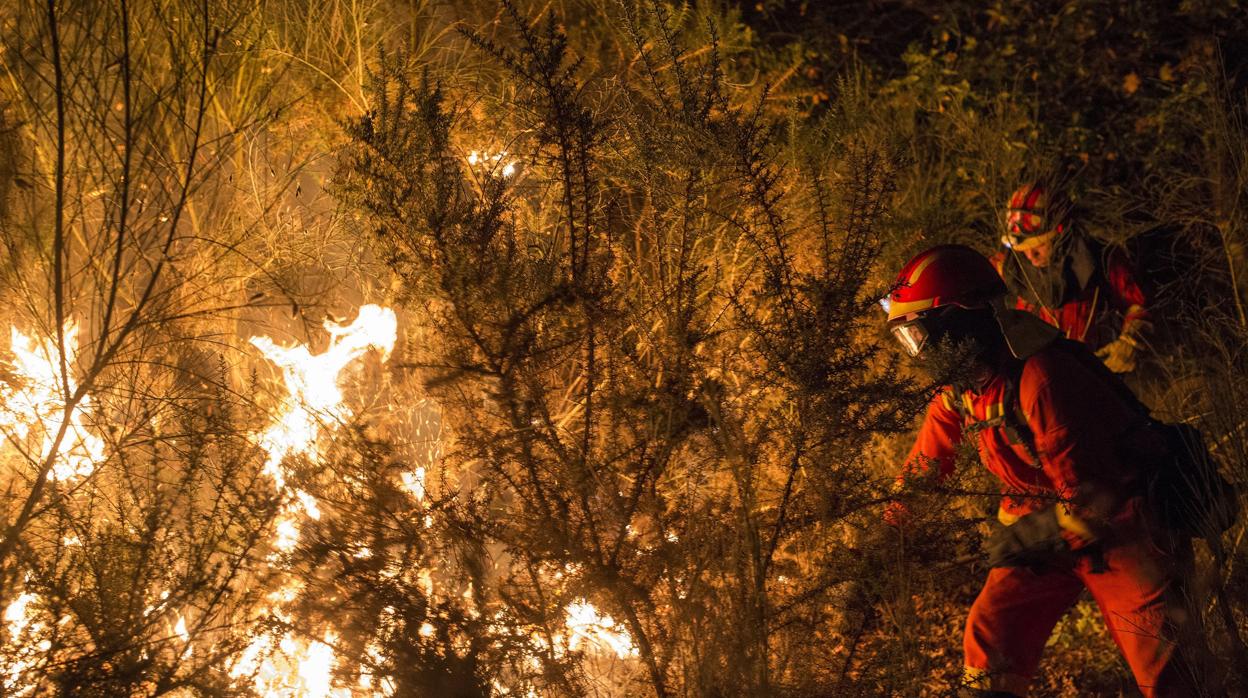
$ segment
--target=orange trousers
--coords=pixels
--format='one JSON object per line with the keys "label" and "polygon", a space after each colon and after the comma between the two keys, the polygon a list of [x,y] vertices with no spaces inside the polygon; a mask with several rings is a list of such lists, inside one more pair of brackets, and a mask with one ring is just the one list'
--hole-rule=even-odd
{"label": "orange trousers", "polygon": [[1074,563],[1035,572],[1025,568],[993,568],[971,609],[964,634],[965,676],[967,687],[1025,695],[1054,626],[1077,599],[1082,590],[1087,587],[1098,606],[1141,691],[1147,698],[1204,695],[1193,658],[1202,656],[1203,640],[1200,620],[1183,592],[1182,580],[1191,566],[1191,548],[1187,540],[1161,549],[1144,535],[1135,542],[1106,548],[1103,555],[1104,571],[1093,571],[1093,558],[1081,555]]}

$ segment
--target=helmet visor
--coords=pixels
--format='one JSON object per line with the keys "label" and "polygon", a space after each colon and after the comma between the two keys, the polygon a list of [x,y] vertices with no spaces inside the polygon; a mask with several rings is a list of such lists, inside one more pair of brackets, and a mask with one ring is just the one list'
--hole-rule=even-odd
{"label": "helmet visor", "polygon": [[922,351],[931,335],[921,320],[916,320],[896,325],[891,328],[892,333],[910,357],[917,357]]}

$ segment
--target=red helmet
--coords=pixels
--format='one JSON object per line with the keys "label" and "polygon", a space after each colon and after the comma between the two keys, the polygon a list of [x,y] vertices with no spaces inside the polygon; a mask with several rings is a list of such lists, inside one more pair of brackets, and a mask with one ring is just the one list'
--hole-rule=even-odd
{"label": "red helmet", "polygon": [[1004,282],[989,260],[971,248],[961,245],[941,245],[922,252],[909,261],[901,270],[892,290],[883,302],[888,314],[888,322],[893,333],[912,356],[917,355],[926,343],[929,331],[922,319],[937,309],[953,306],[970,309],[984,307],[1007,292]]}
{"label": "red helmet", "polygon": [[1009,198],[1006,222],[1006,232],[1001,241],[1008,248],[1020,251],[1051,241],[1063,232],[1065,228],[1063,206],[1058,206],[1057,196],[1051,196],[1044,185],[1033,182],[1029,182],[1018,188]]}

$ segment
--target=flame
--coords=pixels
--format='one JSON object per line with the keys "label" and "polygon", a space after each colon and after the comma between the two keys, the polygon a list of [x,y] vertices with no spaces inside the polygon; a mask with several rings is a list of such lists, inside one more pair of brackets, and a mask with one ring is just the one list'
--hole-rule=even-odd
{"label": "flame", "polygon": [[[12,326],[10,331],[11,367],[15,380],[10,384],[0,384],[0,430],[14,445],[33,458],[29,444],[32,439],[39,440],[38,460],[50,464],[48,479],[65,481],[90,476],[105,457],[105,445],[102,439],[89,431],[84,421],[91,413],[91,398],[85,394],[67,411],[67,399],[80,388],[72,372],[68,372],[62,383],[61,358],[67,367],[74,365],[78,341],[78,327],[70,321],[63,328],[63,358],[56,338],[37,339]],[[0,684],[5,695],[29,695],[35,687],[24,682],[27,674],[38,675],[37,667],[45,662],[52,644],[45,634],[48,629],[35,613],[39,596],[30,592],[22,592],[4,610],[2,618],[13,647],[0,666]],[[78,537],[70,535],[63,538],[64,546],[82,545]],[[55,444],[57,435],[63,428],[65,432],[59,444]]]}
{"label": "flame", "polygon": [[[362,690],[369,691],[365,694],[374,698],[389,698],[397,693],[397,687],[393,680],[385,677],[377,678],[369,666],[365,666],[360,669],[359,685]],[[373,666],[381,665],[385,660],[385,656],[381,647],[374,642],[369,644],[366,650],[369,660]]]}
{"label": "flame", "polygon": [[[330,335],[330,345],[323,353],[314,355],[305,345],[281,346],[268,337],[253,337],[250,342],[270,361],[280,368],[288,394],[280,404],[272,424],[259,435],[258,443],[267,454],[264,472],[272,477],[279,491],[286,491],[286,474],[281,464],[289,456],[318,457],[317,446],[323,425],[336,426],[350,417],[350,410],[343,402],[343,395],[339,386],[340,375],[349,364],[372,349],[381,350],[383,361],[388,359],[397,337],[397,317],[391,309],[369,304],[361,307],[356,320],[347,326],[328,320],[323,325]],[[298,542],[300,521],[305,517],[320,519],[320,512],[316,499],[306,492],[295,490],[293,501],[284,506],[278,518],[274,546],[280,552],[290,552]]]}
{"label": "flame", "polygon": [[284,510],[279,514],[275,528],[275,537],[272,546],[279,551],[286,553],[292,551],[297,544],[300,536],[299,523],[291,512]]}
{"label": "flame", "polygon": [[338,639],[331,631],[323,635],[323,640],[302,640],[288,634],[276,639],[272,634],[262,634],[245,650],[229,673],[233,680],[251,676],[254,693],[267,698],[350,698],[353,694],[350,689],[333,687],[333,672],[337,662],[332,644]]}
{"label": "flame", "polygon": [[303,658],[298,662],[298,675],[301,681],[306,688],[306,695],[313,696],[330,696],[331,688],[332,671],[336,662],[331,644],[336,638],[331,634],[326,634],[324,642],[315,641],[305,646]]}
{"label": "flame", "polygon": [[[37,424],[42,433],[41,460],[47,460],[52,453],[53,443],[66,418],[66,397],[79,389],[72,373],[66,376],[66,385],[62,386],[60,372],[60,352],[54,337],[38,341],[14,327],[11,331],[11,350],[14,356],[13,369],[20,382],[20,388],[5,386],[0,391],[4,406],[0,411],[0,427],[9,433],[14,440],[25,440]],[[83,422],[84,417],[90,414],[90,397],[84,394],[69,412],[65,435],[58,447],[49,476],[54,480],[67,480],[89,476],[104,458],[105,447],[102,440],[89,432]],[[67,365],[73,365],[77,349],[78,327],[72,322],[64,326],[64,358]]]}
{"label": "flame", "polygon": [[268,337],[255,337],[250,341],[269,360],[281,369],[289,395],[279,408],[280,417],[259,436],[260,445],[268,454],[265,471],[274,478],[279,488],[284,488],[285,478],[280,464],[289,455],[315,456],[315,449],[322,422],[337,423],[350,416],[337,381],[345,367],[371,349],[381,349],[384,360],[388,359],[397,337],[397,320],[393,310],[375,305],[362,306],[356,320],[347,326],[330,321],[323,323],[331,338],[329,348],[321,354],[313,355],[305,345],[280,346]]}
{"label": "flame", "polygon": [[[38,620],[32,604],[37,604],[40,596],[31,592],[23,592],[5,608],[2,618],[8,632],[10,642],[16,650],[8,654],[0,668],[0,681],[4,695],[24,696],[30,694],[35,687],[25,682],[25,675],[47,660],[46,653],[51,649],[51,641],[44,636],[47,627]],[[34,638],[41,638],[35,643]]]}
{"label": "flame", "polygon": [[600,651],[612,651],[620,659],[635,658],[638,654],[638,650],[627,632],[617,624],[611,616],[600,614],[593,605],[585,601],[577,601],[566,607],[565,611],[568,617],[565,625],[570,632],[569,645],[573,650],[591,646]]}
{"label": "flame", "polygon": [[[393,310],[375,305],[362,306],[355,321],[348,325],[327,321],[324,325],[330,336],[329,346],[323,353],[314,354],[304,345],[282,346],[267,337],[255,337],[250,342],[270,361],[280,368],[288,395],[278,406],[272,424],[259,435],[258,442],[267,455],[264,472],[273,478],[278,491],[291,495],[277,517],[272,545],[279,552],[289,552],[298,544],[301,523],[308,518],[320,519],[321,513],[316,497],[300,489],[288,490],[283,463],[288,456],[304,456],[315,461],[320,455],[318,448],[322,431],[332,432],[352,415],[338,383],[347,366],[370,350],[380,350],[383,361],[388,359],[397,337],[397,320]],[[254,692],[267,698],[350,698],[352,690],[333,687],[333,671],[337,663],[333,645],[337,637],[330,631],[320,640],[304,640],[291,633],[263,633],[253,640],[229,672],[232,679],[250,678]],[[301,591],[297,582],[291,582],[268,595],[271,606],[266,612],[288,623],[291,619],[284,609]]]}
{"label": "flame", "polygon": [[474,167],[479,165],[492,171],[497,170],[502,178],[508,178],[514,175],[516,170],[516,162],[512,160],[503,160],[510,154],[505,150],[492,153],[474,150],[470,152],[466,159],[469,165]]}
{"label": "flame", "polygon": [[176,614],[177,620],[173,630],[174,636],[185,646],[180,659],[184,661],[192,656],[193,651],[193,647],[191,643],[191,637],[186,625],[185,618],[180,614]]}
{"label": "flame", "polygon": [[30,626],[32,622],[32,618],[29,606],[39,598],[36,594],[29,592],[23,592],[4,610],[3,619],[6,624],[12,641],[17,642]]}
{"label": "flame", "polygon": [[418,502],[423,502],[426,496],[425,481],[426,483],[426,474],[425,467],[418,467],[411,473],[405,472],[401,474],[401,481],[404,488],[409,491]]}

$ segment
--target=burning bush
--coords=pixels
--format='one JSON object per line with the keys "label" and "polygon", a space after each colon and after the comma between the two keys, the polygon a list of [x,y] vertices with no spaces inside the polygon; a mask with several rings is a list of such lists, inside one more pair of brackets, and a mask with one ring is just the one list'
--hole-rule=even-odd
{"label": "burning bush", "polygon": [[[985,99],[950,66],[999,77],[969,41],[970,66],[908,46],[913,28],[888,29],[860,55],[876,61],[828,79],[828,46],[854,54],[850,37],[763,38],[743,17],[801,18],[818,3],[764,3],[741,12],[706,3],[316,2],[21,1],[0,7],[6,77],[0,90],[0,295],[9,311],[0,367],[0,610],[0,682],[4,695],[140,696],[945,695],[960,671],[956,636],[978,581],[976,531],[991,487],[971,466],[941,488],[915,487],[917,525],[903,535],[877,525],[912,419],[931,393],[877,346],[881,271],[914,246],[981,237],[1023,161],[1035,116],[1007,95]],[[1248,474],[1244,452],[1243,151],[1242,105],[1208,90],[1165,101],[1168,116],[1214,114],[1198,155],[1172,187],[1150,188],[1171,243],[1201,271],[1176,280],[1178,348],[1163,364],[1171,380],[1144,386],[1173,419],[1199,417],[1239,482]],[[1077,611],[1058,629],[1041,690],[1118,686],[1118,667],[1092,616]],[[1243,550],[1229,544],[1206,610],[1221,619],[1218,652],[1241,650]],[[1174,147],[1165,147],[1165,166],[1183,169]]]}

